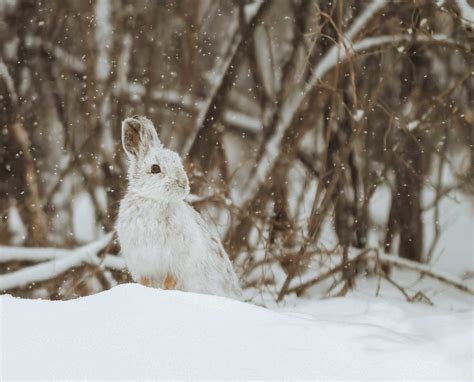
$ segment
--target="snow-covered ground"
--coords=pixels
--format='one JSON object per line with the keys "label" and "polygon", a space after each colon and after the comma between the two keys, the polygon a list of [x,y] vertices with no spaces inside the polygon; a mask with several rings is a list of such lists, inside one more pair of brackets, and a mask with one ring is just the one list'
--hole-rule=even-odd
{"label": "snow-covered ground", "polygon": [[347,297],[324,300],[299,299],[277,308],[269,309],[218,297],[153,289],[131,284],[126,284],[92,296],[64,302],[18,299],[8,296],[0,297],[1,379],[74,379],[239,378],[266,378],[293,379],[297,378],[352,379],[386,378],[391,379],[473,379],[473,312],[469,304],[451,309],[408,303],[390,296],[376,297],[356,291]]}
{"label": "snow-covered ground", "polygon": [[[129,284],[92,296],[64,302],[18,299],[0,295],[0,380],[15,379],[155,379],[159,378],[204,379],[216,378],[251,379],[265,378],[282,379],[418,379],[473,380],[474,299],[467,294],[426,277],[421,279],[418,273],[394,269],[392,276],[412,298],[420,291],[434,306],[419,302],[410,304],[393,285],[376,277],[357,278],[356,289],[343,298],[324,299],[333,280],[329,279],[308,290],[307,299],[290,296],[279,306],[274,302],[278,287],[261,290],[245,290],[246,298],[257,304],[265,304],[267,308],[217,297],[151,289]],[[474,233],[472,202],[459,193],[453,193],[440,203],[440,219],[441,235],[432,263],[433,267],[462,280],[472,289],[474,285],[473,241]],[[92,201],[80,196],[75,203],[74,226],[76,237],[85,242],[96,240],[101,230],[94,228]],[[386,223],[390,200],[388,192],[381,187],[374,196],[370,215],[380,227]],[[26,233],[18,214],[13,211],[11,221],[16,243],[21,243]],[[433,239],[433,209],[424,214],[426,250]],[[335,245],[334,235],[328,224],[323,230],[321,242],[330,247]],[[274,275],[277,286],[281,286],[285,276],[281,271]],[[381,246],[380,237],[373,233],[371,246]],[[424,202],[429,205],[435,195],[427,191]]]}

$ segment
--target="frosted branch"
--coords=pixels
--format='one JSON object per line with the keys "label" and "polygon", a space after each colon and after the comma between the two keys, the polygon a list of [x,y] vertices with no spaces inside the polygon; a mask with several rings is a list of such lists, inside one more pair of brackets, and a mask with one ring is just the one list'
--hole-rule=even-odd
{"label": "frosted branch", "polygon": [[12,261],[45,261],[57,259],[67,256],[71,255],[74,251],[66,249],[50,248],[38,248],[20,247],[0,246],[0,263],[4,263]]}
{"label": "frosted branch", "polygon": [[456,0],[456,3],[460,11],[462,20],[465,24],[472,26],[474,26],[474,7],[473,7],[469,4],[468,0]]}
{"label": "frosted branch", "polygon": [[[85,263],[100,265],[101,262],[98,256],[99,251],[105,248],[112,238],[111,233],[100,239],[75,250],[58,250],[51,248],[41,249],[17,248],[0,247],[0,257],[3,261],[4,257],[14,260],[32,260],[34,255],[39,255],[43,261],[49,259],[49,261],[18,270],[7,274],[0,275],[0,290],[2,291],[24,286],[32,283],[39,282],[51,279],[72,268]],[[122,259],[110,259],[114,256],[107,256],[101,265],[116,269],[124,269],[124,263]],[[39,254],[42,249],[43,255]]]}

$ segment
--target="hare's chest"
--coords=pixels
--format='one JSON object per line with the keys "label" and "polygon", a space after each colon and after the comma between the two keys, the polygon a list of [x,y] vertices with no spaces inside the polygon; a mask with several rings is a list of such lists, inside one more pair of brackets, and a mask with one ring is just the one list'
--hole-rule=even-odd
{"label": "hare's chest", "polygon": [[117,230],[123,255],[134,279],[138,280],[142,276],[151,276],[160,280],[170,273],[181,279],[185,277],[196,262],[205,252],[201,236],[188,207],[184,205],[176,204],[162,208],[154,203],[133,203],[125,200],[120,209]]}
{"label": "hare's chest", "polygon": [[192,226],[186,210],[179,205],[173,205],[163,208],[151,203],[148,205],[126,207],[121,212],[121,217],[119,226],[117,227],[121,243],[125,252],[129,252],[129,257],[134,255],[141,257],[140,261],[143,263],[163,261],[169,261],[177,256],[184,256],[194,247],[199,238],[197,232]]}
{"label": "hare's chest", "polygon": [[197,234],[193,228],[187,213],[186,209],[182,209],[180,205],[172,205],[165,209],[156,209],[152,211],[153,216],[142,222],[141,227],[142,231],[140,235],[149,245],[155,246],[160,248],[164,251],[170,251],[174,254],[188,251],[196,244]]}

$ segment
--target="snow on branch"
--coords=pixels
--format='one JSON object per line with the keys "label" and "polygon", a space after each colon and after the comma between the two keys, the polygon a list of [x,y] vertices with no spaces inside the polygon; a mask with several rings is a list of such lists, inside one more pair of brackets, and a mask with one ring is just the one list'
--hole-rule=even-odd
{"label": "snow on branch", "polygon": [[386,0],[373,0],[357,18],[352,24],[351,26],[344,36],[348,41],[352,41],[357,35],[367,24],[373,16],[385,6],[389,2]]}
{"label": "snow on branch", "polygon": [[121,256],[109,255],[107,254],[104,259],[101,263],[101,267],[103,268],[107,268],[115,270],[126,270],[127,268],[125,261]]}
{"label": "snow on branch", "polygon": [[20,247],[0,246],[0,263],[4,263],[12,261],[38,261],[38,262],[50,260],[57,259],[70,255],[73,251],[72,250],[55,248],[38,248]]}
{"label": "snow on branch", "polygon": [[466,25],[470,26],[474,26],[474,8],[470,5],[468,0],[456,0],[456,3],[460,11],[462,20]]}
{"label": "snow on branch", "polygon": [[25,286],[32,283],[51,279],[76,266],[87,263],[120,270],[125,268],[125,264],[122,258],[115,256],[107,255],[103,260],[99,259],[98,254],[111,241],[113,233],[109,233],[102,238],[77,249],[73,250],[60,250],[52,248],[30,248],[0,247],[0,261],[21,260],[50,260],[39,264],[31,266],[6,274],[0,275],[0,291],[3,291],[19,287]]}

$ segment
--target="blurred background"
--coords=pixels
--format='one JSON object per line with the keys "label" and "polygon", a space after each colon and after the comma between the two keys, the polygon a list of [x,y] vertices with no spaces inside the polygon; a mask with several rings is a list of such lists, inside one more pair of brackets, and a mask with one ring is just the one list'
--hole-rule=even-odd
{"label": "blurred background", "polygon": [[290,294],[303,295],[316,285],[325,284],[321,295],[343,295],[362,279],[371,278],[398,286],[409,300],[421,295],[407,293],[391,269],[398,266],[426,276],[429,269],[442,269],[463,282],[473,280],[474,110],[473,5],[469,0],[436,1],[284,0],[267,1],[225,0],[106,0],[72,1],[0,0],[0,291],[23,297],[65,299],[91,294],[130,280],[113,235],[118,206],[125,192],[127,164],[120,140],[122,119],[138,113],[152,119],[163,143],[182,155],[193,187],[189,200],[219,234],[245,289],[279,300]]}

